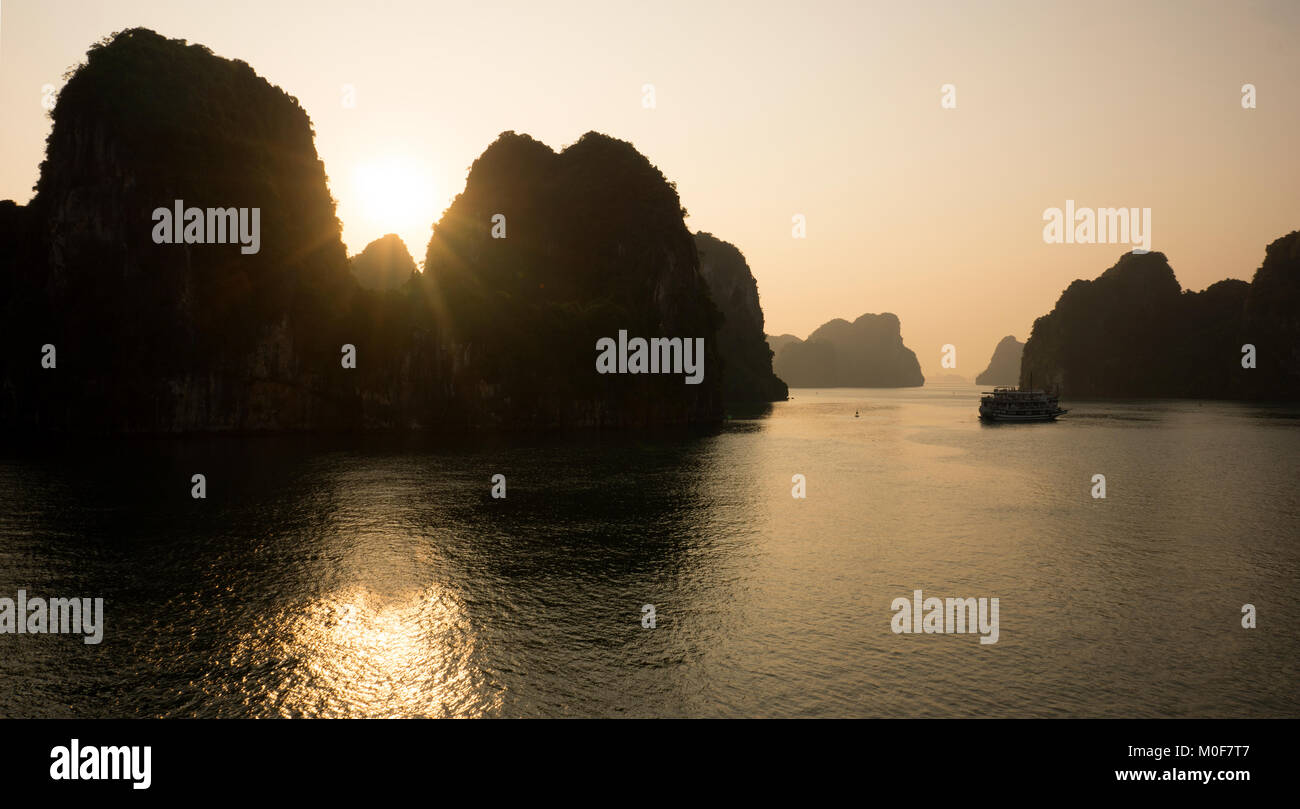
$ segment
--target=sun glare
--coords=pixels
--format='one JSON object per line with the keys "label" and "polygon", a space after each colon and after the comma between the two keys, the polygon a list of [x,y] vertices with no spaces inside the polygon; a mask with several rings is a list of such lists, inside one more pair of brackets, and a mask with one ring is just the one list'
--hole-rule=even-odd
{"label": "sun glare", "polygon": [[[435,203],[436,194],[432,171],[426,163],[406,157],[392,156],[367,162],[355,168],[352,178],[352,191],[368,236],[367,241],[387,233],[397,233],[402,238],[417,261],[423,256],[430,228],[438,214]],[[349,247],[354,251],[360,251],[362,244]]]}

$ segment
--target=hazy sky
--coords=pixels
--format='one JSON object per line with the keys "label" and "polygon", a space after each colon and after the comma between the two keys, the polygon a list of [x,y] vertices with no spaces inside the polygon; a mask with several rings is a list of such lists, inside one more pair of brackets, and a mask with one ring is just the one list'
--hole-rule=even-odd
{"label": "hazy sky", "polygon": [[[57,85],[93,42],[116,30],[140,25],[208,46],[218,55],[241,60],[300,100],[312,119],[350,254],[387,231],[399,232],[420,261],[431,225],[462,186],[469,165],[502,130],[525,132],[558,149],[593,129],[630,141],[678,185],[691,229],[709,231],[743,250],[757,279],[769,333],[805,335],[828,319],[892,310],[928,376],[940,373],[940,346],[957,346],[957,373],[971,378],[984,368],[998,339],[1010,333],[1022,339],[1074,278],[1094,278],[1129,247],[1043,243],[1043,210],[1073,200],[1081,207],[1151,207],[1152,249],[1166,252],[1184,288],[1200,289],[1225,277],[1250,279],[1268,242],[1300,226],[1300,2],[807,2],[427,2],[219,2],[0,0],[0,199],[29,200],[50,124],[41,105],[43,85]],[[1244,83],[1256,86],[1257,109],[1242,109]],[[794,214],[807,217],[807,238],[791,238]],[[941,108],[943,84],[955,85],[956,109]],[[654,84],[655,109],[642,107],[644,84]],[[344,107],[344,84],[355,86],[355,108]]]}

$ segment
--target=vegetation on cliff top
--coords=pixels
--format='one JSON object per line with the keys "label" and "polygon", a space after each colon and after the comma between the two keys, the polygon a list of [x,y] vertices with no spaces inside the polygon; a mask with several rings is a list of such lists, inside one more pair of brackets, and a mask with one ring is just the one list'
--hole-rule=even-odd
{"label": "vegetation on cliff top", "polygon": [[[1300,397],[1300,232],[1293,232],[1271,243],[1252,283],[1231,279],[1216,283],[1201,292],[1183,291],[1163,253],[1126,254],[1094,281],[1076,280],[1063,292],[1052,312],[1037,319],[1024,351],[1019,383],[1055,389],[1069,397],[1163,397],[1293,399]],[[1243,345],[1254,345],[1256,368],[1243,368]]]}

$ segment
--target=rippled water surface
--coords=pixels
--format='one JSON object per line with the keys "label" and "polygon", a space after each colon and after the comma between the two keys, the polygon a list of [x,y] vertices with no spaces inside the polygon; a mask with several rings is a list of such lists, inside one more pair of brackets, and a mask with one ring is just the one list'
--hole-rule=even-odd
{"label": "rippled water surface", "polygon": [[[0,595],[104,597],[105,641],[90,647],[74,635],[0,635],[0,716],[1299,716],[1300,409],[1206,402],[1062,403],[1073,411],[1057,424],[985,426],[976,419],[978,388],[931,387],[898,391],[794,390],[793,399],[705,434],[579,435],[457,444],[430,438],[231,437],[9,446],[0,451]],[[890,603],[917,589],[927,596],[1000,598],[998,643],[981,646],[976,635],[895,635]],[[189,496],[194,473],[207,476],[207,499]],[[490,497],[492,475],[507,476],[507,499]],[[1240,627],[1245,603],[1258,608],[1258,629]],[[790,496],[795,473],[807,476],[807,500]],[[655,604],[656,628],[641,627],[643,604]],[[1106,476],[1106,500],[1089,494],[1097,473]]]}

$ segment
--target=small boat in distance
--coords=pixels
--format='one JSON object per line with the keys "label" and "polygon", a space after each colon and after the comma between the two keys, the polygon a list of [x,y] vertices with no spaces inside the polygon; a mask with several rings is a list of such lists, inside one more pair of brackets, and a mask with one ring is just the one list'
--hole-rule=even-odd
{"label": "small boat in distance", "polygon": [[982,395],[979,411],[981,419],[992,421],[1023,422],[1030,421],[1051,421],[1069,411],[1059,407],[1057,396],[1041,390],[1028,389],[1024,390],[1014,387],[996,387],[992,392]]}

